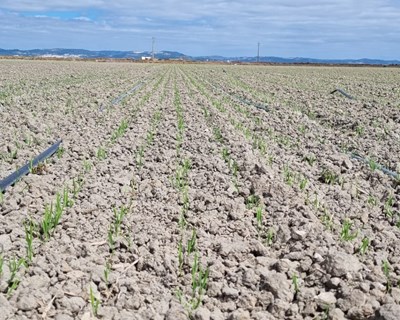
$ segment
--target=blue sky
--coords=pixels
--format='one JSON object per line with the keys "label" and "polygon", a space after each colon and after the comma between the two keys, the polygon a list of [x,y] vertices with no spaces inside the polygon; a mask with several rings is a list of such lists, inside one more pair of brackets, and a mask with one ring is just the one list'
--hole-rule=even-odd
{"label": "blue sky", "polygon": [[148,1],[108,0],[0,0],[0,48],[32,49],[37,48],[79,48],[93,50],[117,50],[142,51],[151,49],[151,38],[156,37],[156,50],[171,50],[193,55],[255,56],[257,51],[257,42],[261,42],[260,55],[267,56],[329,58],[365,58],[400,59],[400,0],[250,0],[246,1],[226,0],[183,1],[171,0]]}

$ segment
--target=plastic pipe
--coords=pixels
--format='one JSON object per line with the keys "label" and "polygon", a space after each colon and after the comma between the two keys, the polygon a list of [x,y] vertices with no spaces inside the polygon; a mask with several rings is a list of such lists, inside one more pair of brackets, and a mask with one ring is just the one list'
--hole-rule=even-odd
{"label": "plastic pipe", "polygon": [[8,187],[13,185],[20,179],[25,175],[29,173],[31,168],[38,166],[38,164],[42,162],[46,159],[51,156],[57,151],[59,147],[62,142],[62,139],[51,146],[46,150],[40,154],[35,158],[31,161],[29,162],[7,177],[0,181],[0,192],[4,192]]}

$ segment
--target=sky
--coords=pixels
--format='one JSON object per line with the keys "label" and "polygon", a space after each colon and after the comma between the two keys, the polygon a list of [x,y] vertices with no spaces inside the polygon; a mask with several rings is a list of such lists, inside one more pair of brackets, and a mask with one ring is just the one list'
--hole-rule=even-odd
{"label": "sky", "polygon": [[221,55],[229,57],[250,56],[257,56],[257,43],[260,42],[260,56],[328,58],[338,59],[347,58],[400,59],[400,0],[224,0],[160,0],[156,1],[114,0],[0,0],[0,49],[75,48],[93,50],[109,50],[140,51],[151,50],[153,37],[155,37],[155,51],[167,50],[176,51],[192,56]]}

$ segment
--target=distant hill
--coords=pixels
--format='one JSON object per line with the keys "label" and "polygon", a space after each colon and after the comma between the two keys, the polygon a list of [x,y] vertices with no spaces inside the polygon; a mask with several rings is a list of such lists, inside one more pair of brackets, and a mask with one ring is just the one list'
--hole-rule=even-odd
{"label": "distant hill", "polygon": [[[44,57],[71,58],[103,58],[126,59],[132,59],[139,60],[143,57],[150,57],[152,52],[146,51],[141,52],[133,51],[94,51],[79,49],[36,49],[30,50],[8,49],[0,49],[0,56]],[[325,64],[358,64],[383,65],[400,64],[399,60],[360,59],[318,59],[298,57],[294,58],[270,57],[263,56],[259,58],[259,62],[278,63],[302,63]],[[257,62],[257,57],[235,57],[213,56],[200,56],[196,57],[192,56],[188,56],[182,53],[173,51],[160,51],[154,54],[157,59],[175,59],[195,61],[209,61],[252,62]]]}

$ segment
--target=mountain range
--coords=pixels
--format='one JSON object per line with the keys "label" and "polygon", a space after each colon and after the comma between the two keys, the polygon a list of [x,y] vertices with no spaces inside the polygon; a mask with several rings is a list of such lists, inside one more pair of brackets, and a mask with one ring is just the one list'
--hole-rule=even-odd
{"label": "mountain range", "polygon": [[[319,59],[298,57],[292,58],[275,57],[271,56],[253,57],[235,57],[213,56],[189,56],[179,52],[171,51],[159,51],[155,53],[155,58],[159,59],[168,60],[174,59],[178,60],[199,61],[239,62],[244,62],[253,63],[258,61],[265,63],[286,63],[290,64],[294,63],[325,64],[354,64],[385,65],[400,65],[400,60],[360,59]],[[0,56],[38,57],[51,58],[69,58],[92,59],[105,59],[109,58],[116,59],[131,59],[140,60],[144,57],[151,57],[152,53],[149,51],[137,52],[139,51],[93,51],[81,49],[35,49],[31,50],[5,49],[0,49]]]}

